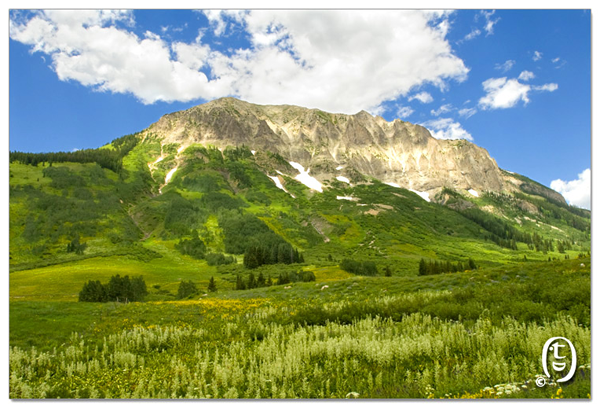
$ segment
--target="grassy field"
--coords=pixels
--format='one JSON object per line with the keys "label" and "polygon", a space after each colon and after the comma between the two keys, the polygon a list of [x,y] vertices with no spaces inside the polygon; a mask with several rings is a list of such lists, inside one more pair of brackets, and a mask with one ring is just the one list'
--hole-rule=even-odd
{"label": "grassy field", "polygon": [[[439,398],[590,398],[590,259],[565,261],[533,262],[445,275],[398,277],[352,277],[334,267],[305,267],[314,271],[318,281],[240,291],[220,290],[207,296],[178,301],[151,288],[151,300],[141,303],[74,303],[68,290],[50,302],[42,297],[43,287],[30,286],[28,298],[11,299],[10,312],[11,371],[10,390],[12,398]],[[565,385],[535,386],[533,382],[541,373],[540,354],[544,341],[555,334],[571,339],[577,348],[579,368],[574,380]],[[11,287],[27,288],[27,282],[41,279],[34,270],[11,273]],[[162,288],[172,288],[176,274],[161,275]],[[61,275],[69,283],[68,268]],[[71,276],[80,273],[72,267]]]}

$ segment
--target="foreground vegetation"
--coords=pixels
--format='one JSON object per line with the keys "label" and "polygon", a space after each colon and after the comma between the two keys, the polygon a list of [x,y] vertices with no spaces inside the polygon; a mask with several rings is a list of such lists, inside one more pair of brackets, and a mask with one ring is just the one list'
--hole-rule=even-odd
{"label": "foreground vegetation", "polygon": [[[195,299],[178,301],[158,300],[140,303],[11,302],[11,398],[456,398],[590,398],[590,281],[589,258],[578,260],[534,263],[439,275],[389,278],[383,277],[357,277],[325,282],[292,283],[290,290],[277,286],[240,291],[222,291]],[[542,374],[540,355],[544,342],[552,336],[567,336],[577,347],[579,369],[574,380],[565,385],[534,386],[536,376]],[[52,337],[32,336],[47,331],[54,333]]]}

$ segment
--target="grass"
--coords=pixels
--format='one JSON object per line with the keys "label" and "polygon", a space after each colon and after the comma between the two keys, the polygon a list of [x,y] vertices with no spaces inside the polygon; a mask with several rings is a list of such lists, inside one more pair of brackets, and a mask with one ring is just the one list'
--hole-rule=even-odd
{"label": "grass", "polygon": [[[223,291],[196,299],[180,301],[157,300],[138,304],[11,301],[11,398],[255,398],[345,398],[357,394],[362,398],[590,398],[589,259],[576,261],[541,263],[425,277],[372,278],[356,277],[312,283],[296,283],[289,289],[274,287],[243,291]],[[557,334],[571,339],[577,347],[579,368],[575,380],[564,386],[535,387],[532,382],[541,371],[539,353],[546,339]],[[332,278],[335,268],[310,268],[317,274]],[[579,320],[572,318],[579,304],[581,315]],[[536,305],[541,306],[539,315],[530,313]]]}
{"label": "grass", "polygon": [[[106,281],[115,274],[134,276],[143,275],[148,286],[159,284],[164,289],[176,293],[179,281],[184,280],[194,280],[200,287],[205,288],[211,276],[216,275],[216,268],[208,266],[205,261],[199,261],[174,251],[165,252],[163,257],[147,262],[141,262],[136,259],[125,256],[119,256],[103,258],[91,258],[76,262],[59,264],[41,268],[14,272],[10,274],[10,282],[11,286],[10,295],[11,300],[41,300],[64,301],[77,301],[79,292],[85,282],[91,279]],[[148,244],[151,249],[153,244]]]}

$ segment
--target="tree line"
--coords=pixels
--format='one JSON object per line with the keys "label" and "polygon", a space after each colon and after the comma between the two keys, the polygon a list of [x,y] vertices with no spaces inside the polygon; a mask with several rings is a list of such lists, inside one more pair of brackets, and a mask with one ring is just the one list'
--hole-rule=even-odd
{"label": "tree line", "polygon": [[253,269],[263,265],[274,264],[281,264],[304,263],[304,256],[298,250],[293,248],[292,245],[286,242],[272,242],[274,243],[256,244],[248,247],[244,254],[243,263],[246,268]]}
{"label": "tree line", "polygon": [[[377,276],[378,272],[376,264],[372,261],[363,261],[363,262],[345,258],[340,264],[340,268],[350,273],[357,275],[372,276]],[[391,276],[391,270],[390,273]]]}
{"label": "tree line", "polygon": [[451,263],[450,261],[426,261],[425,259],[421,258],[419,266],[418,274],[422,276],[425,275],[432,275],[444,273],[462,272],[466,270],[474,270],[478,268],[476,264],[470,257],[467,262],[463,262],[459,261],[455,263]]}
{"label": "tree line", "polygon": [[138,143],[138,139],[136,134],[132,134],[116,139],[111,142],[113,149],[84,149],[71,152],[61,152],[31,153],[15,151],[9,153],[9,162],[19,162],[23,164],[35,166],[41,163],[47,163],[50,167],[52,163],[63,162],[90,163],[98,163],[101,167],[109,169],[117,173],[122,169],[122,158],[130,152]]}
{"label": "tree line", "polygon": [[280,273],[274,282],[269,274],[265,279],[264,273],[260,272],[257,277],[251,272],[245,280],[241,275],[237,276],[235,288],[237,290],[244,290],[265,287],[269,287],[275,285],[280,285],[289,284],[295,282],[309,282],[316,281],[316,277],[312,271],[286,271]]}

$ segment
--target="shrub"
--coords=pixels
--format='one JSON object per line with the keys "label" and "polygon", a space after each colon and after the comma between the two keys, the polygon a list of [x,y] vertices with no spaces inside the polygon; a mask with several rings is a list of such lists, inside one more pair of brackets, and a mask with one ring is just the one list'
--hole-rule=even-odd
{"label": "shrub", "polygon": [[224,254],[220,253],[214,253],[210,252],[206,254],[205,258],[209,266],[226,265],[231,264],[236,262],[236,259],[232,256],[225,256]]}
{"label": "shrub", "polygon": [[85,284],[79,294],[79,302],[106,302],[108,299],[106,289],[100,281],[93,281],[91,280]]}
{"label": "shrub", "polygon": [[206,255],[206,247],[203,241],[199,239],[197,234],[191,239],[183,239],[177,244],[175,246],[182,254],[191,256],[196,259],[204,259]]}
{"label": "shrub", "polygon": [[181,281],[179,286],[178,289],[177,297],[178,299],[182,299],[195,295],[199,292],[195,284],[195,283],[190,280],[191,281]]}
{"label": "shrub", "polygon": [[357,275],[372,276],[376,276],[378,273],[377,267],[375,263],[371,261],[367,261],[361,262],[346,258],[341,261],[340,268],[346,271]]}

